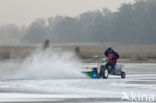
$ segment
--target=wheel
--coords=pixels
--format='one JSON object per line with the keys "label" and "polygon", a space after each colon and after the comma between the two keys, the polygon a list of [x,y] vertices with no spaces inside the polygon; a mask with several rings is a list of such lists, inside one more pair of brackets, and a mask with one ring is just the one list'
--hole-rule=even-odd
{"label": "wheel", "polygon": [[126,77],[126,73],[125,72],[121,72],[121,78],[124,79]]}
{"label": "wheel", "polygon": [[102,78],[102,75],[103,69],[106,67],[102,65],[100,68],[99,78]]}
{"label": "wheel", "polygon": [[105,80],[106,78],[107,80],[109,73],[108,69],[104,68],[106,69],[103,69],[102,76]]}
{"label": "wheel", "polygon": [[97,79],[98,77],[98,73],[95,71],[94,70],[91,74],[91,78],[93,79]]}

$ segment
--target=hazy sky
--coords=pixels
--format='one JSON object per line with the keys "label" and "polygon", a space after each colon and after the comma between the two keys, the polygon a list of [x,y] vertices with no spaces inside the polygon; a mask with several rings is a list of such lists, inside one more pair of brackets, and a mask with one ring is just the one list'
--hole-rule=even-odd
{"label": "hazy sky", "polygon": [[135,0],[0,0],[0,25],[7,24],[14,24],[21,25],[26,24],[26,25],[33,21],[34,19],[44,17],[44,18],[59,15],[75,16],[80,14],[81,13],[88,11],[97,10],[95,9],[106,8],[104,7],[111,9],[112,11],[116,11],[117,8],[119,8],[121,3],[126,2],[124,3],[132,2]]}

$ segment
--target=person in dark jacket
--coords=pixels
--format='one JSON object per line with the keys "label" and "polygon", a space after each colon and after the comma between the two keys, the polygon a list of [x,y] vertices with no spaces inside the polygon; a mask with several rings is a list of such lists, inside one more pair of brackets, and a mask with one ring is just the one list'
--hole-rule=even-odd
{"label": "person in dark jacket", "polygon": [[104,53],[107,58],[107,62],[106,67],[109,68],[107,67],[111,66],[113,70],[114,71],[116,63],[117,63],[117,59],[119,59],[119,57],[120,57],[118,53],[114,51],[110,46],[105,52],[106,53]]}

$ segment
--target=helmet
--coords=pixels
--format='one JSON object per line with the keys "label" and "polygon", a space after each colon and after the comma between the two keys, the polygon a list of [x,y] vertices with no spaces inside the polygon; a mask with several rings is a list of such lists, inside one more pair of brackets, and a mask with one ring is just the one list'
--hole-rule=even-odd
{"label": "helmet", "polygon": [[113,50],[112,47],[108,47],[108,50]]}

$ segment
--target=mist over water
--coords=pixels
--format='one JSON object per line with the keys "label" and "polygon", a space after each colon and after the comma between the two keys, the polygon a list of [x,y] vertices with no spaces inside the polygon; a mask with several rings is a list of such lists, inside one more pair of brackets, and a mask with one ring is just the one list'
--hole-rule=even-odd
{"label": "mist over water", "polygon": [[[36,51],[30,56],[23,61],[20,65],[18,63],[17,70],[15,67],[14,70],[15,70],[13,74],[12,74],[7,77],[7,73],[6,76],[6,78],[4,74],[3,80],[4,79],[76,79],[87,78],[86,75],[85,75],[81,73],[82,69],[82,65],[81,63],[74,54],[75,53],[69,52],[63,52],[60,50],[48,50],[44,51]],[[12,73],[11,68],[8,68],[10,71]],[[8,65],[10,64],[9,62]]]}

